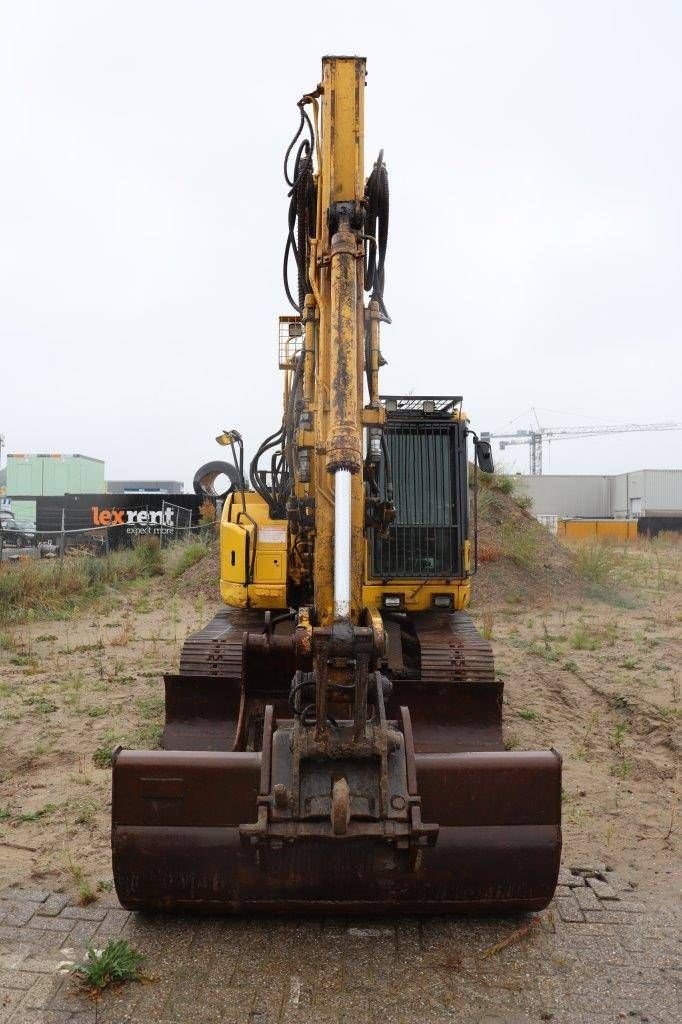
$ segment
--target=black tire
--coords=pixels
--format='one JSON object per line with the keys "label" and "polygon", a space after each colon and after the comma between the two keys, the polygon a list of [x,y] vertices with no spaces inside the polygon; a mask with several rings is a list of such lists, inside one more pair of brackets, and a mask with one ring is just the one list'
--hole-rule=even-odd
{"label": "black tire", "polygon": [[[233,465],[220,461],[212,461],[201,466],[195,473],[193,487],[196,494],[214,500],[223,500],[239,486],[239,473]],[[223,493],[218,493],[215,489],[214,485],[216,478],[221,475],[225,475],[230,481],[230,487]]]}

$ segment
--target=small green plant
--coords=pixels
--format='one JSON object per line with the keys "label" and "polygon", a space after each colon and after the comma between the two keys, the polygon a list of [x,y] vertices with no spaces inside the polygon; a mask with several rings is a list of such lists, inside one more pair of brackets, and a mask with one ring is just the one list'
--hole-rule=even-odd
{"label": "small green plant", "polygon": [[126,940],[111,938],[104,949],[95,949],[92,945],[88,947],[83,961],[75,965],[72,970],[84,987],[98,993],[110,985],[119,985],[125,982],[142,980],[141,968],[146,959],[144,955],[132,948]]}
{"label": "small green plant", "polygon": [[534,721],[539,720],[540,716],[536,711],[529,709],[521,709],[518,713],[521,718],[527,721]]}
{"label": "small green plant", "polygon": [[95,750],[92,756],[92,760],[94,765],[99,768],[109,768],[112,766],[113,754],[113,749],[109,746],[101,746]]}
{"label": "small green plant", "polygon": [[76,886],[79,905],[86,906],[95,901],[97,897],[96,893],[89,881],[82,866],[75,861],[71,855],[67,855],[66,868],[67,872]]}
{"label": "small green plant", "polygon": [[11,810],[7,807],[0,807],[0,821],[10,820],[12,814]]}
{"label": "small green plant", "polygon": [[33,812],[28,812],[17,815],[15,820],[17,824],[30,823],[38,821],[57,810],[57,805],[49,803],[42,808]]}
{"label": "small green plant", "polygon": [[627,722],[620,722],[613,727],[610,739],[611,746],[616,750],[620,750],[624,739],[628,731],[628,726]]}
{"label": "small green plant", "polygon": [[571,646],[576,650],[586,650],[593,651],[597,649],[599,644],[596,638],[585,630],[584,626],[579,626],[571,638]]}
{"label": "small green plant", "polygon": [[562,666],[563,670],[578,675],[579,671],[579,667],[575,661],[571,660],[567,660]]}
{"label": "small green plant", "polygon": [[5,650],[9,651],[14,649],[15,645],[15,641],[13,639],[9,634],[5,633],[0,633],[0,650]]}
{"label": "small green plant", "polygon": [[25,705],[33,707],[38,712],[44,714],[48,714],[56,712],[58,708],[57,704],[53,701],[45,697],[32,695],[31,696],[24,698],[22,702]]}
{"label": "small green plant", "polygon": [[623,668],[627,670],[633,670],[638,667],[638,663],[635,659],[631,658],[626,658],[623,662],[619,664],[618,668]]}
{"label": "small green plant", "polygon": [[10,664],[21,667],[28,666],[34,663],[30,655],[25,653],[21,653],[10,659]]}
{"label": "small green plant", "polygon": [[87,713],[88,717],[94,718],[101,717],[107,715],[109,709],[105,707],[101,706],[92,706],[87,709]]}

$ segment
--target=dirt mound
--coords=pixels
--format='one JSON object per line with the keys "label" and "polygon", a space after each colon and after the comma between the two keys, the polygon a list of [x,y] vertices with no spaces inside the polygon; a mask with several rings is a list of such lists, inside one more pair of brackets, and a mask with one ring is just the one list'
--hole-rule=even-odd
{"label": "dirt mound", "polygon": [[581,592],[582,586],[574,565],[573,555],[543,526],[516,502],[513,495],[495,487],[487,487],[480,490],[478,504],[479,525],[478,538],[478,553],[479,569],[472,586],[472,604],[477,608],[492,604],[542,603],[550,600],[560,592],[574,596]]}
{"label": "dirt mound", "polygon": [[193,596],[200,596],[208,600],[219,600],[219,581],[220,577],[219,554],[219,543],[217,539],[211,542],[207,554],[181,574],[177,581],[178,588],[185,594]]}

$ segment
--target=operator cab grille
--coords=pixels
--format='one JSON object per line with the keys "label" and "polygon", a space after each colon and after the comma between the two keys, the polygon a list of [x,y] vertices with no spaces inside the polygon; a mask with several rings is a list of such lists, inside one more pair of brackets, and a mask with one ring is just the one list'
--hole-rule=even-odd
{"label": "operator cab grille", "polygon": [[[375,530],[371,547],[371,574],[374,579],[411,578],[418,579],[441,578],[447,579],[463,575],[462,542],[467,536],[467,474],[465,424],[451,419],[452,411],[461,399],[420,399],[409,397],[405,399],[387,399],[386,438],[391,461],[396,518],[384,539]],[[384,468],[382,464],[379,481],[380,491],[385,494]]]}

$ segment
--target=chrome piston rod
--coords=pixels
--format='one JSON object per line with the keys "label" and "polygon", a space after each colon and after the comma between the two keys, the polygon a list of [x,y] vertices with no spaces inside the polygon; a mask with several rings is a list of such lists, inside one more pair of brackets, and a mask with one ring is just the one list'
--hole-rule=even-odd
{"label": "chrome piston rod", "polygon": [[335,489],[334,534],[334,619],[347,619],[350,615],[351,578],[351,472],[345,469],[339,469],[334,473]]}

